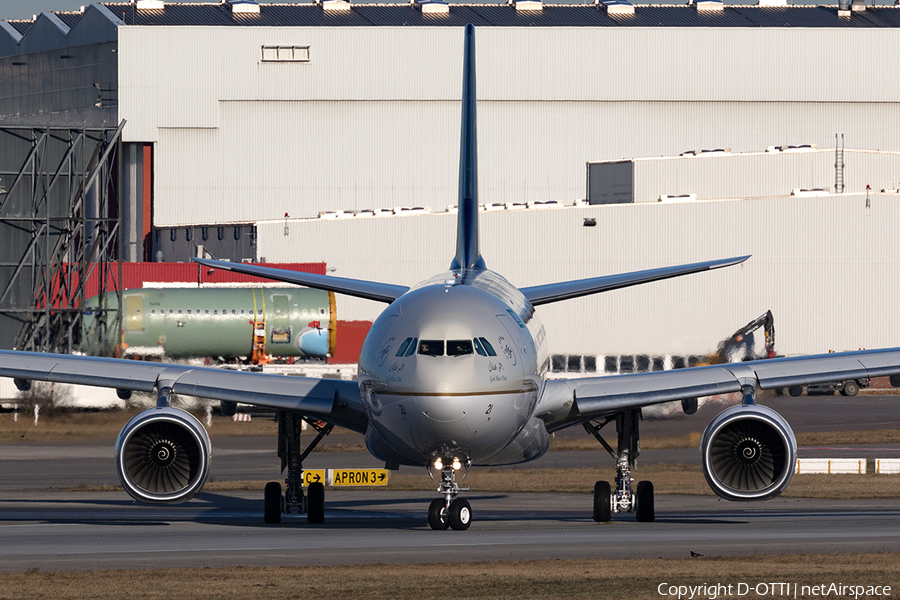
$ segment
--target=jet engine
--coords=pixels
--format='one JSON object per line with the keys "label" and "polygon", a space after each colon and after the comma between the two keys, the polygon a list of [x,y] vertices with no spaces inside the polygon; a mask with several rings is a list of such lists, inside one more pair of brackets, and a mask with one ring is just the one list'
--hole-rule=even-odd
{"label": "jet engine", "polygon": [[116,446],[116,460],[119,479],[130,496],[139,501],[147,503],[174,503],[189,500],[202,488],[208,477],[211,452],[211,444],[206,430],[198,420],[185,411],[169,407],[159,407],[144,411],[135,416],[121,429]]}
{"label": "jet engine", "polygon": [[728,408],[713,419],[704,432],[701,443],[702,465],[707,482],[715,493],[725,499],[735,501],[765,500],[775,497],[785,490],[794,475],[797,452],[796,440],[788,423],[776,412],[768,407],[757,405],[742,405]]}

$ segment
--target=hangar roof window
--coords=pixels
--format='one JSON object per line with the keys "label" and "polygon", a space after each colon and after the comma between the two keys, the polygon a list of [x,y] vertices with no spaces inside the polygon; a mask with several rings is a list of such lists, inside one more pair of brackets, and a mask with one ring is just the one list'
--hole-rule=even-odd
{"label": "hangar roof window", "polygon": [[261,48],[263,62],[310,62],[310,46],[273,46],[263,45]]}

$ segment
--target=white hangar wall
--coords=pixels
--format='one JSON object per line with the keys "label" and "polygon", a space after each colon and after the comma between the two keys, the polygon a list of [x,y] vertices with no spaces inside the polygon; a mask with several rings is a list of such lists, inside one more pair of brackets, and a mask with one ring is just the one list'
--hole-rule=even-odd
{"label": "white hangar wall", "polygon": [[[215,222],[246,222],[283,217],[308,217],[325,210],[410,206],[441,208],[456,201],[462,28],[434,27],[199,27],[131,26],[119,28],[119,115],[127,120],[125,141],[154,143],[154,224],[158,227]],[[896,30],[872,28],[739,28],[481,27],[477,32],[480,187],[481,202],[564,201],[585,197],[585,161],[674,154],[693,149],[729,147],[737,151],[757,151],[771,145],[810,144],[832,146],[835,133],[847,133],[847,147],[900,150],[900,55],[884,50],[896,46]],[[309,45],[309,63],[263,63],[262,45]]]}
{"label": "white hangar wall", "polygon": [[[775,316],[776,348],[781,354],[804,354],[899,345],[900,327],[895,304],[900,290],[900,255],[896,252],[895,231],[900,214],[900,195],[872,193],[867,204],[865,193],[813,197],[780,197],[746,200],[591,206],[481,213],[481,247],[486,263],[518,287],[747,254],[754,255],[743,265],[539,307],[538,313],[546,324],[552,352],[563,354],[698,354],[714,350],[717,342],[770,308]],[[259,253],[269,261],[326,261],[336,275],[411,285],[449,266],[455,245],[455,214],[445,213],[406,217],[282,220],[259,224]],[[374,319],[384,305],[341,296],[338,300],[337,311],[341,320]],[[596,227],[582,226],[586,217],[596,218]]]}
{"label": "white hangar wall", "polygon": [[751,153],[709,152],[685,156],[644,158],[588,163],[588,201],[593,204],[621,202],[627,198],[634,202],[657,202],[664,197],[692,195],[698,200],[789,195],[795,190],[813,190],[836,191],[836,163],[839,159],[843,164],[842,175],[845,190],[862,191],[868,186],[875,191],[900,188],[900,152],[871,151],[844,149],[840,160],[833,147],[828,149],[793,149]]}

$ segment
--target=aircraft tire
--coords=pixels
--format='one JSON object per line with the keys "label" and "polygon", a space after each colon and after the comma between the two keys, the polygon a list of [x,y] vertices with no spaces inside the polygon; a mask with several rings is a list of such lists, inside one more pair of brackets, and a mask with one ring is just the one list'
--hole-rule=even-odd
{"label": "aircraft tire", "polygon": [[272,524],[277,524],[281,522],[282,514],[282,491],[280,482],[268,482],[264,489],[264,517],[265,523]]}
{"label": "aircraft tire", "polygon": [[449,524],[448,520],[444,518],[443,513],[445,502],[443,498],[436,498],[430,504],[428,512],[428,520],[430,527],[434,530],[445,530],[448,528]]}
{"label": "aircraft tire", "polygon": [[609,522],[611,519],[610,485],[608,481],[597,481],[594,486],[593,499],[593,519],[597,522],[602,523]]}
{"label": "aircraft tire", "polygon": [[859,386],[857,382],[853,380],[849,380],[844,382],[841,392],[842,395],[850,397],[856,396],[859,392]]}
{"label": "aircraft tire", "polygon": [[470,503],[466,500],[462,498],[457,498],[451,502],[448,511],[448,519],[450,527],[455,530],[466,530],[470,527],[472,513]]}
{"label": "aircraft tire", "polygon": [[652,522],[655,520],[654,499],[654,491],[652,482],[648,481],[641,481],[637,483],[636,494],[636,518],[638,522]]}
{"label": "aircraft tire", "polygon": [[801,386],[792,386],[788,388],[788,389],[790,396],[795,397],[797,397],[801,395],[803,391],[803,387]]}
{"label": "aircraft tire", "polygon": [[309,485],[307,496],[308,503],[307,508],[307,519],[310,524],[319,524],[323,523],[325,519],[324,510],[324,500],[325,494],[324,485],[320,482],[314,482]]}

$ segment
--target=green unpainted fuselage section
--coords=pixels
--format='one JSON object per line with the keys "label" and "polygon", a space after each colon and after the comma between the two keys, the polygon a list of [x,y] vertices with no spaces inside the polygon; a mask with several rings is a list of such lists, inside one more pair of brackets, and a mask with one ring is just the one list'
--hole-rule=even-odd
{"label": "green unpainted fuselage section", "polygon": [[[164,352],[165,356],[173,358],[196,357],[222,357],[227,359],[250,356],[253,347],[255,323],[258,331],[265,329],[265,352],[271,357],[326,357],[329,346],[333,351],[333,302],[326,291],[297,287],[286,288],[250,287],[244,288],[195,288],[133,289],[122,292],[122,319],[121,336],[112,328],[104,334],[98,330],[97,309],[114,309],[118,306],[115,292],[93,297],[86,302],[84,323],[87,354],[113,355],[120,343],[119,353],[148,354]],[[113,323],[113,312],[107,322]]]}

